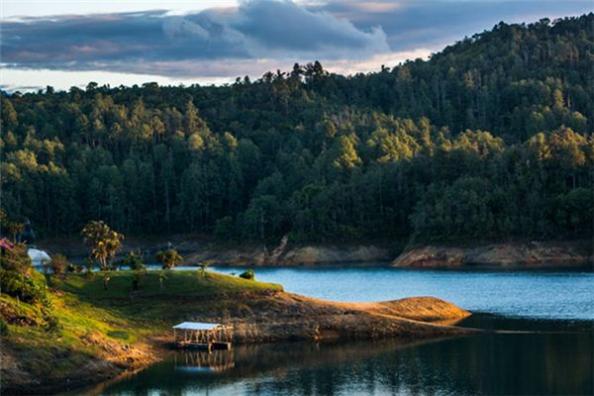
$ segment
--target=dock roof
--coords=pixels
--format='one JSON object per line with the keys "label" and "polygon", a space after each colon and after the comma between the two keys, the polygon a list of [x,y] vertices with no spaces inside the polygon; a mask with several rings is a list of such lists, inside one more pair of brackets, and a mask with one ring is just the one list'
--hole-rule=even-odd
{"label": "dock roof", "polygon": [[222,325],[214,323],[198,322],[183,322],[173,326],[174,329],[191,330],[213,330]]}

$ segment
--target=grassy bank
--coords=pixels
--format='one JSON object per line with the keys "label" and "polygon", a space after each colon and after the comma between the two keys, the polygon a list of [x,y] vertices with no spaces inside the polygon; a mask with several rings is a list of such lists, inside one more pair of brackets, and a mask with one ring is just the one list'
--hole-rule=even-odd
{"label": "grassy bank", "polygon": [[[218,304],[240,294],[254,295],[282,290],[279,285],[269,284],[219,274],[182,271],[168,273],[161,288],[158,272],[149,272],[141,278],[139,290],[132,290],[133,272],[121,271],[112,274],[108,289],[104,290],[102,277],[97,274],[90,278],[85,275],[69,275],[65,278],[50,277],[48,281],[49,293],[47,306],[26,303],[4,294],[0,295],[0,312],[7,325],[2,340],[2,386],[5,391],[21,392],[36,389],[40,391],[73,387],[110,378],[124,369],[133,369],[150,363],[156,359],[154,338],[166,334],[172,324],[187,317],[197,309],[196,301],[202,301],[210,310],[217,309]],[[42,275],[33,273],[37,277]]]}
{"label": "grassy bank", "polygon": [[[229,323],[233,325],[235,343],[298,340],[320,340],[341,338],[368,339],[395,337],[410,339],[429,338],[468,333],[468,330],[445,326],[443,322],[458,320],[469,315],[466,311],[444,301],[429,297],[415,298],[377,303],[341,303],[315,299],[284,292],[280,285],[259,282],[221,274],[197,271],[168,271],[164,280],[158,271],[150,271],[140,278],[138,291],[133,288],[134,273],[130,271],[113,272],[106,291],[101,273],[90,276],[70,274],[64,278],[48,277],[48,304],[28,304],[3,294],[0,300],[0,311],[7,325],[6,334],[2,336],[2,383],[4,393],[16,392],[21,393],[63,390],[102,381],[127,370],[144,367],[163,356],[160,352],[170,339],[170,327],[178,321],[189,320]],[[36,278],[43,275],[32,273]]]}

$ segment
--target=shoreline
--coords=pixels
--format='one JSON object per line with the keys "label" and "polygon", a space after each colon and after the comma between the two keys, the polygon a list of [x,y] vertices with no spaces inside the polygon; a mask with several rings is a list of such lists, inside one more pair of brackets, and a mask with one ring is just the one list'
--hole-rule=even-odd
{"label": "shoreline", "polygon": [[[350,267],[362,267],[383,264],[387,266],[407,268],[480,269],[547,269],[594,268],[594,242],[590,240],[562,240],[490,242],[478,242],[470,244],[434,244],[430,243],[403,247],[402,242],[386,241],[316,244],[292,244],[283,239],[277,247],[271,247],[260,244],[249,244],[231,245],[214,241],[200,236],[184,235],[173,235],[168,238],[147,237],[142,239],[133,237],[125,241],[120,256],[132,251],[140,251],[147,257],[152,257],[158,250],[165,249],[170,244],[180,252],[184,258],[182,265],[190,265],[200,262],[209,262],[212,266],[267,267],[291,266],[304,268],[339,265]],[[86,256],[86,249],[79,238],[57,238],[40,240],[36,246],[51,253],[62,253],[73,259],[82,261]]]}
{"label": "shoreline", "polygon": [[[171,339],[170,326],[180,321],[190,320],[233,324],[233,344],[255,344],[292,341],[327,342],[350,340],[377,340],[389,338],[405,340],[423,340],[472,334],[479,330],[451,326],[455,322],[469,317],[471,313],[443,300],[430,297],[419,297],[372,303],[351,303],[322,300],[285,292],[277,286],[209,272],[206,277],[197,272],[181,271],[169,274],[167,289],[159,292],[157,274],[149,271],[141,292],[133,297],[130,291],[131,271],[117,271],[110,283],[110,290],[103,292],[100,277],[88,278],[72,274],[54,286],[51,293],[55,306],[64,311],[65,318],[76,314],[80,306],[89,304],[85,311],[96,318],[93,327],[76,336],[70,322],[62,322],[63,334],[53,335],[37,325],[19,323],[20,316],[6,317],[10,310],[4,304],[2,312],[9,324],[8,335],[3,336],[2,363],[3,392],[7,394],[71,391],[109,380],[149,366],[166,357]],[[1,303],[17,306],[25,305],[5,297]],[[74,337],[80,339],[74,344],[64,344],[65,338]],[[49,362],[60,370],[47,371]],[[130,333],[131,338],[119,338],[122,332]],[[43,342],[43,349],[39,350],[39,342]],[[86,316],[76,320],[87,320]]]}

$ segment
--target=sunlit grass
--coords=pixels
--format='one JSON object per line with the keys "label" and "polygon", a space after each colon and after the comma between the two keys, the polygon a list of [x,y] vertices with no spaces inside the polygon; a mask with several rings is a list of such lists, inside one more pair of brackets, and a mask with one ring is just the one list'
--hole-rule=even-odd
{"label": "sunlit grass", "polygon": [[215,294],[251,291],[282,290],[282,286],[277,284],[260,282],[208,271],[204,273],[199,270],[195,271],[164,271],[162,288],[160,282],[160,271],[149,271],[141,277],[137,292],[132,287],[134,275],[133,271],[117,271],[111,272],[107,290],[104,289],[103,275],[95,272],[90,279],[87,275],[69,275],[64,281],[60,281],[59,288],[85,298],[96,299],[110,299],[129,298],[132,292],[134,297],[157,297],[170,298],[175,296],[180,297],[197,297]]}
{"label": "sunlit grass", "polygon": [[[57,378],[83,364],[92,356],[97,356],[101,351],[103,340],[121,345],[129,345],[166,332],[174,321],[179,320],[190,314],[200,314],[201,306],[213,307],[237,293],[278,291],[283,289],[280,285],[249,280],[211,272],[196,271],[166,271],[161,288],[159,271],[149,271],[141,278],[138,290],[133,290],[134,271],[113,271],[106,291],[101,273],[96,273],[89,277],[85,274],[68,274],[64,279],[54,278],[50,279],[49,307],[24,303],[6,295],[0,295],[0,302],[5,312],[12,311],[12,316],[24,318],[21,322],[9,324],[6,339],[11,347],[32,372],[45,372]],[[52,328],[48,327],[48,316],[58,324]]]}

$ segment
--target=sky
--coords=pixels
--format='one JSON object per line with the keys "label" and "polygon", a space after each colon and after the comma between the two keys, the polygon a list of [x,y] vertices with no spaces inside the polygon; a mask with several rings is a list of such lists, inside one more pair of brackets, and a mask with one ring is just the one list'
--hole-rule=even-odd
{"label": "sky", "polygon": [[593,0],[308,0],[211,0],[175,1],[3,0],[0,4],[0,88],[6,90],[36,90],[49,85],[61,90],[74,86],[84,87],[90,81],[113,86],[156,82],[167,85],[192,84],[224,84],[246,75],[256,79],[269,70],[289,70],[295,62],[304,63],[319,60],[328,70],[346,75],[379,70],[382,65],[391,67],[408,59],[425,58],[458,40],[489,29],[499,22],[533,22],[545,17],[552,19],[594,12]]}

